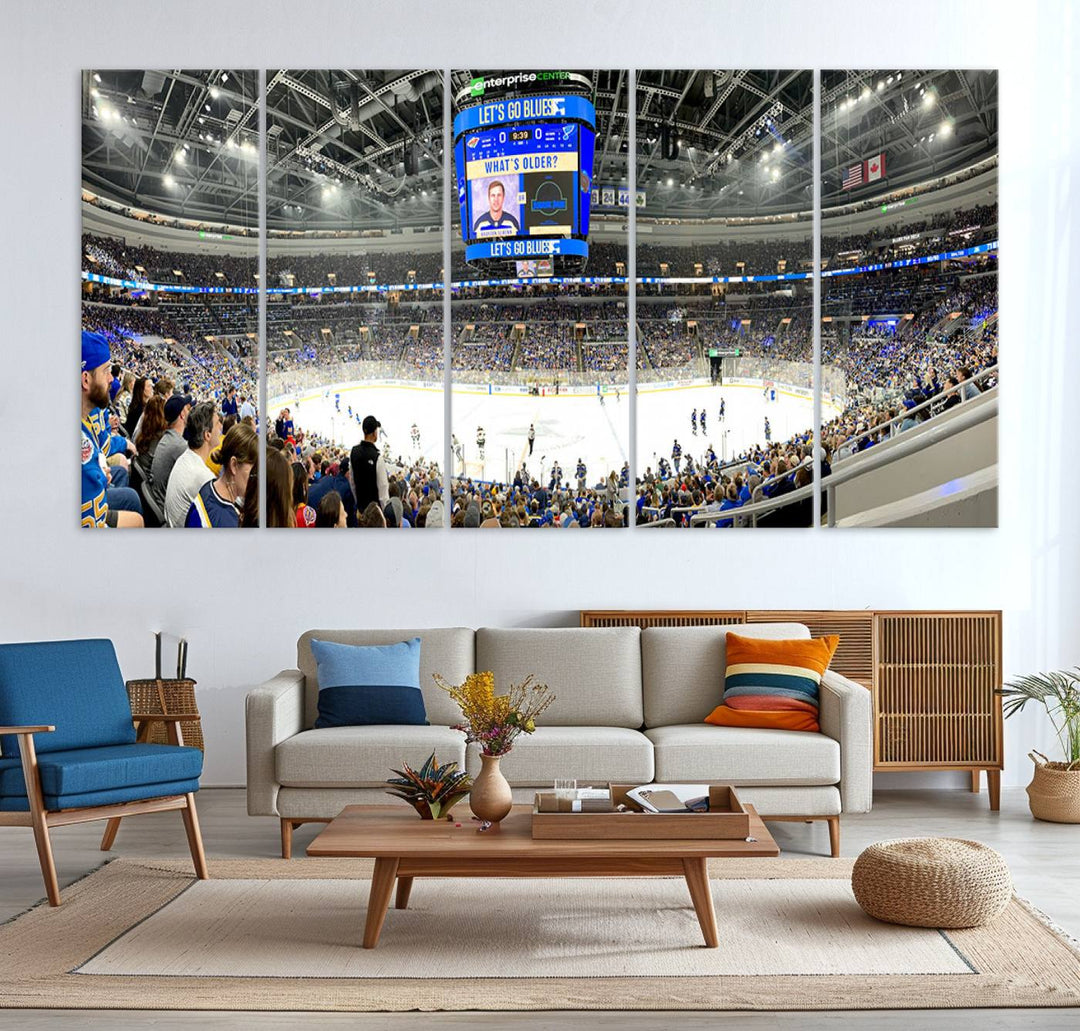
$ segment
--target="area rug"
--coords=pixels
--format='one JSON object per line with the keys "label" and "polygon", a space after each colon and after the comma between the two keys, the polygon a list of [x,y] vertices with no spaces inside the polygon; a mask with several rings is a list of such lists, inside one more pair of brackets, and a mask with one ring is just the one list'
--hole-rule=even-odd
{"label": "area rug", "polygon": [[602,1009],[846,1009],[1080,1005],[1080,954],[1074,944],[1018,899],[989,927],[948,932],[896,927],[865,918],[849,891],[850,860],[721,860],[710,863],[721,948],[706,950],[682,879],[416,879],[408,910],[390,910],[377,949],[360,949],[371,863],[364,860],[214,861],[209,882],[195,882],[185,862],[116,860],[66,889],[60,909],[38,906],[0,928],[0,1007],[372,1011]]}

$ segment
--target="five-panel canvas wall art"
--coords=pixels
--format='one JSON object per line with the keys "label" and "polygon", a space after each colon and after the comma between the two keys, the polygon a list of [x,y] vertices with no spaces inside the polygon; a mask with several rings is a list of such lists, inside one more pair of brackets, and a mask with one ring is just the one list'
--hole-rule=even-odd
{"label": "five-panel canvas wall art", "polygon": [[206,69],[84,71],[82,101],[81,525],[106,528],[695,529],[997,526],[998,327],[997,72],[973,70],[719,70]]}

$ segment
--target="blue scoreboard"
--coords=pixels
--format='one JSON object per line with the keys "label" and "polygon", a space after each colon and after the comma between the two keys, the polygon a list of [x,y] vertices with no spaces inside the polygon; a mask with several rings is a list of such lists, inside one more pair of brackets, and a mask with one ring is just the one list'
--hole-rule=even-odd
{"label": "blue scoreboard", "polygon": [[454,119],[454,156],[459,207],[467,262],[488,269],[531,269],[539,266],[559,272],[583,270],[587,258],[591,187],[595,144],[595,110],[592,102],[579,95],[515,97],[478,104],[460,111]]}

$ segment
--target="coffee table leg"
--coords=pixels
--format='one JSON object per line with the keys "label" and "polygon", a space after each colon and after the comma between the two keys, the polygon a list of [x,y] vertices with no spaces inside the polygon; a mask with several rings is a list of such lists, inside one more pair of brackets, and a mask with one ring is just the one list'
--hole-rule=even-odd
{"label": "coffee table leg", "polygon": [[395,901],[395,908],[402,910],[407,908],[410,895],[413,883],[413,877],[398,877]]}
{"label": "coffee table leg", "polygon": [[376,858],[369,897],[363,941],[363,948],[370,949],[376,946],[387,911],[390,899],[395,883],[399,860],[395,858]]}
{"label": "coffee table leg", "polygon": [[684,873],[689,891],[699,922],[706,946],[710,948],[718,948],[718,935],[715,914],[707,870],[707,860],[703,858],[688,858],[683,860]]}

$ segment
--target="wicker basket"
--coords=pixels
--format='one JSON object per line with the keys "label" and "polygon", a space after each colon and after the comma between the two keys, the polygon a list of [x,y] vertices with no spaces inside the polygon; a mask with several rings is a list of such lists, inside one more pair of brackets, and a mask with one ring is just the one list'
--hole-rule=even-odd
{"label": "wicker basket", "polygon": [[1043,753],[1031,752],[1029,756],[1035,765],[1033,779],[1026,789],[1029,797],[1029,805],[1033,816],[1039,820],[1062,823],[1080,823],[1080,767],[1069,769],[1069,764],[1049,761]]}
{"label": "wicker basket", "polygon": [[1012,896],[1012,881],[1007,865],[999,853],[977,842],[947,838],[911,838],[879,842],[863,851],[853,865],[852,888],[859,904],[869,915],[883,921],[902,925],[938,928],[961,928],[979,926],[990,922],[1004,910]]}
{"label": "wicker basket", "polygon": [[[195,696],[195,681],[191,679],[158,679],[128,680],[126,684],[134,720],[138,721],[140,717],[157,715],[198,714],[198,709]],[[204,741],[200,721],[181,721],[180,727],[184,744],[204,751]],[[148,741],[154,743],[168,743],[166,723],[154,722],[150,725]]]}

